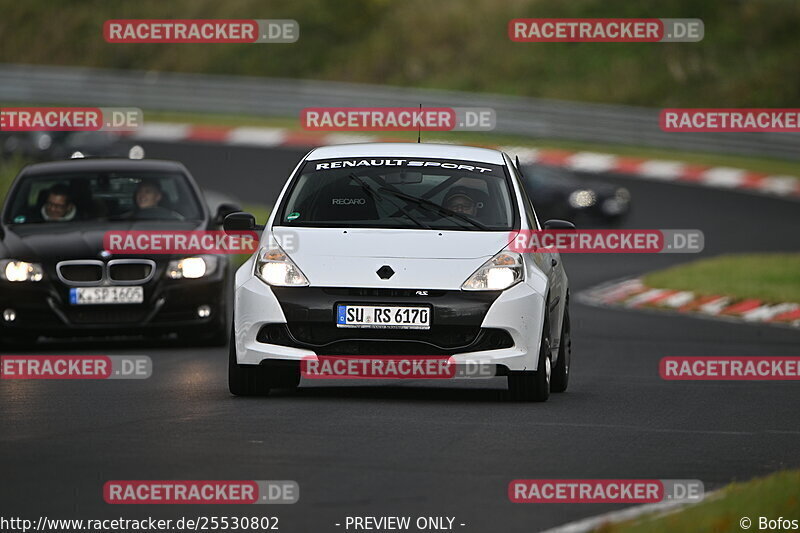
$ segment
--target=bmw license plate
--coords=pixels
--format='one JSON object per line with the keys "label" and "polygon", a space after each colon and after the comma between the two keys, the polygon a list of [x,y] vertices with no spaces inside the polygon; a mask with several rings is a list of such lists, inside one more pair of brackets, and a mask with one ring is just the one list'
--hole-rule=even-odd
{"label": "bmw license plate", "polygon": [[337,305],[336,326],[345,328],[421,329],[430,329],[430,308],[417,306],[393,306]]}
{"label": "bmw license plate", "polygon": [[103,304],[135,304],[143,302],[143,287],[139,286],[127,286],[123,287],[94,287],[70,288],[70,303],[74,305]]}

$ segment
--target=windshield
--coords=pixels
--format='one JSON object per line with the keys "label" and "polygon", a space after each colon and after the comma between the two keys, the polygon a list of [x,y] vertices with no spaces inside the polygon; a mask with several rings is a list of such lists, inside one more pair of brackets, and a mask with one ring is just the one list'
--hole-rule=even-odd
{"label": "windshield", "polygon": [[8,201],[4,222],[9,224],[66,223],[75,221],[110,220],[202,220],[203,210],[185,177],[179,173],[145,172],[87,172],[79,173],[29,176],[23,179],[14,189]]}
{"label": "windshield", "polygon": [[371,158],[324,160],[307,162],[294,182],[280,210],[275,225],[309,227],[363,227],[498,231],[511,229],[515,222],[516,212],[509,189],[509,181],[502,166],[464,161],[423,159],[393,159]]}

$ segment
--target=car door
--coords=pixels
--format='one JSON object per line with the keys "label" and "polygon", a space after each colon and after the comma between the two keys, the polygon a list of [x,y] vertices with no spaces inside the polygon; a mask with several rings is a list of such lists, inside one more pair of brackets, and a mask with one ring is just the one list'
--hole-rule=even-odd
{"label": "car door", "polygon": [[[533,252],[528,255],[541,269],[548,278],[549,294],[548,306],[550,321],[550,336],[553,349],[556,349],[560,334],[561,320],[560,306],[561,302],[563,270],[560,264],[560,255],[556,252]],[[524,179],[517,167],[512,165],[515,171],[522,197],[523,204],[530,229],[541,230],[538,218],[530,198],[524,186]]]}

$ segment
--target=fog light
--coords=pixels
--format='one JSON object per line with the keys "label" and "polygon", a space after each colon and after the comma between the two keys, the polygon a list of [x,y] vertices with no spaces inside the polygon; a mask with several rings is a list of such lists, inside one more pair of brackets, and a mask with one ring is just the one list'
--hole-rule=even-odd
{"label": "fog light", "polygon": [[206,318],[210,316],[211,314],[211,310],[210,306],[206,305],[202,305],[197,308],[197,316],[201,318]]}
{"label": "fog light", "polygon": [[3,320],[6,322],[11,322],[15,321],[16,318],[16,314],[15,310],[11,309],[5,309],[3,312]]}

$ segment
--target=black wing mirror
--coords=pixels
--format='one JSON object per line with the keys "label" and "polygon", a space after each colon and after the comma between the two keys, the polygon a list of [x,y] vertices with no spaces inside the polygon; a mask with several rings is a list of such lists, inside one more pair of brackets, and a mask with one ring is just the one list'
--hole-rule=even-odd
{"label": "black wing mirror", "polygon": [[233,212],[224,217],[223,226],[224,231],[229,232],[256,231],[260,231],[264,229],[264,226],[256,224],[255,218],[252,214],[243,212]]}
{"label": "black wing mirror", "polygon": [[571,222],[564,220],[556,219],[552,219],[545,222],[543,226],[545,230],[574,230],[576,229],[575,225]]}

